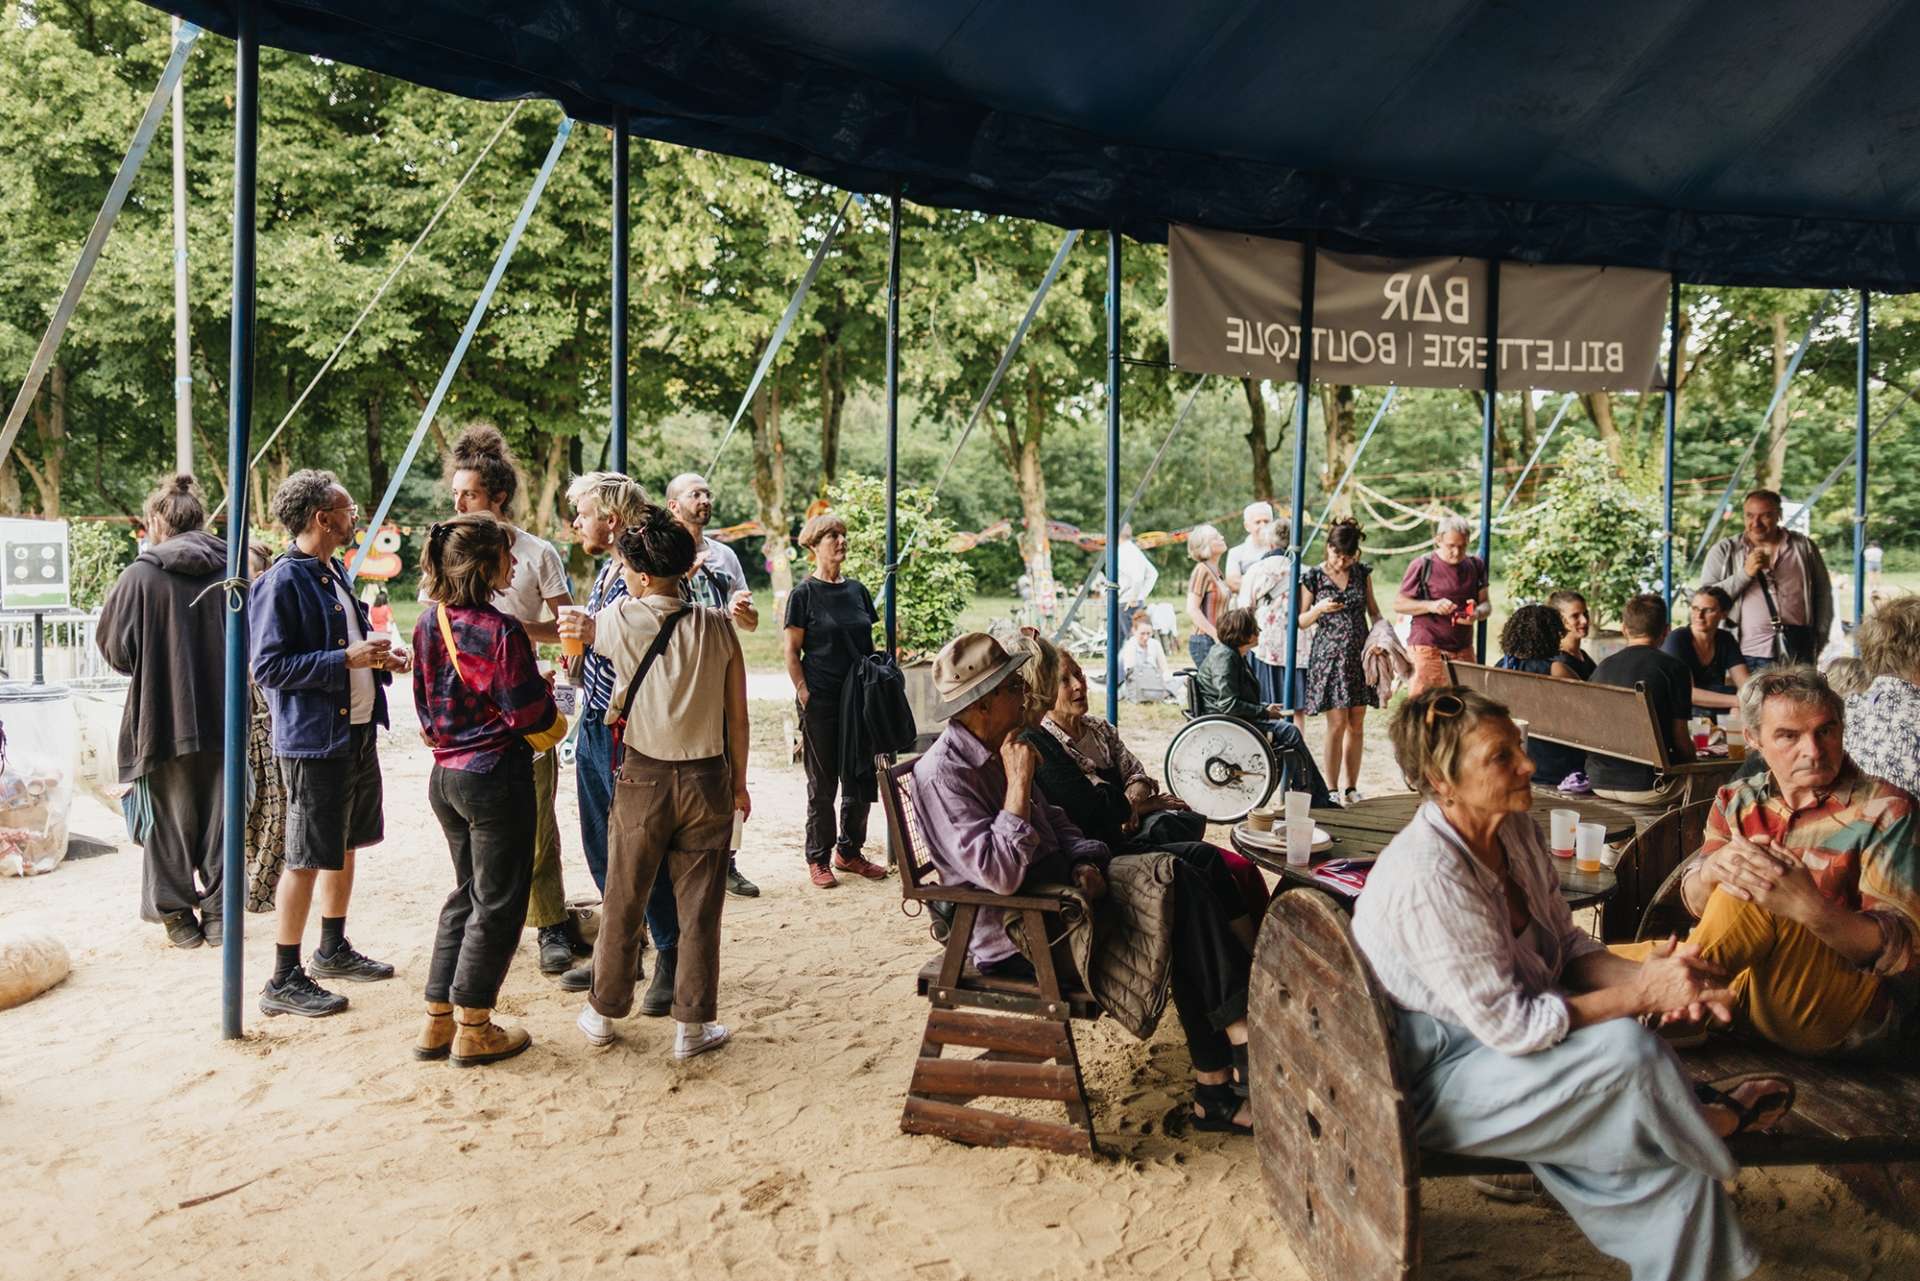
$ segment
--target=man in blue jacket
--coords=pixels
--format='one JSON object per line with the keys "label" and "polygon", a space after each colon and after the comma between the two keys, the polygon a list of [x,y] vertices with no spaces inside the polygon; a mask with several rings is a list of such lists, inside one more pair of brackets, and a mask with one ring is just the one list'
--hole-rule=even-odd
{"label": "man in blue jacket", "polygon": [[[346,939],[345,920],[353,884],[355,852],[384,838],[383,798],[374,727],[389,725],[384,689],[394,672],[408,671],[408,656],[388,639],[371,640],[368,614],[352,593],[338,550],[352,541],[358,512],[352,499],[330,471],[302,470],[288,477],[273,496],[272,514],[294,537],[294,544],[253,584],[249,606],[254,678],[266,692],[272,719],[272,741],[287,795],[285,867],[277,894],[276,969],[260,995],[263,1013],[320,1017],[346,1009],[347,998],[320,987],[315,977],[364,982],[393,977],[394,968],[359,953]],[[300,964],[301,940],[315,892],[320,900],[321,940],[305,970]]]}

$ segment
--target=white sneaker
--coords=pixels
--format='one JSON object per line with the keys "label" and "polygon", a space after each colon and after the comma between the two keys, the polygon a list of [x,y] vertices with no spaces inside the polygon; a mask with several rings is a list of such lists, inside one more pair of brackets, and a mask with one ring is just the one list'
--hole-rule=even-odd
{"label": "white sneaker", "polygon": [[1357,788],[1347,788],[1343,794],[1342,800],[1343,806],[1351,806],[1359,802],[1363,799],[1360,792]]}
{"label": "white sneaker", "polygon": [[616,1040],[612,1020],[601,1014],[590,1005],[584,1006],[577,1020],[577,1025],[589,1043],[597,1047],[604,1047]]}
{"label": "white sneaker", "polygon": [[677,1031],[673,1054],[674,1058],[683,1060],[720,1047],[730,1039],[730,1029],[717,1022],[702,1023],[677,1023]]}

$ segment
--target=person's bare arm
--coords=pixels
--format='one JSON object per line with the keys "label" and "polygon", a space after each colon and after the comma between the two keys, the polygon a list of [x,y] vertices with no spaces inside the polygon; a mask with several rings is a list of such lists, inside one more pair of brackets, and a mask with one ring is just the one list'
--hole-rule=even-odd
{"label": "person's bare arm", "polygon": [[751,814],[751,802],[748,790],[748,760],[750,744],[750,730],[743,656],[736,644],[726,672],[725,723],[735,808],[745,814]]}
{"label": "person's bare arm", "polygon": [[805,633],[803,628],[790,626],[783,629],[783,642],[785,665],[799,703],[804,709],[810,697],[801,660],[801,648]]}
{"label": "person's bare arm", "polygon": [[560,607],[573,604],[570,593],[564,591],[554,596],[546,597],[544,602],[551,617],[535,621],[523,620],[523,626],[530,640],[536,644],[558,644],[560,640],[557,624]]}
{"label": "person's bare arm", "polygon": [[750,591],[743,589],[734,593],[729,604],[729,613],[736,628],[741,631],[750,632],[758,631],[759,617]]}
{"label": "person's bare arm", "polygon": [[1726,694],[1695,687],[1692,697],[1693,703],[1698,706],[1727,710],[1735,709],[1738,705],[1737,695]]}
{"label": "person's bare arm", "polygon": [[1394,609],[1397,614],[1410,617],[1420,615],[1452,615],[1455,611],[1454,603],[1450,599],[1442,598],[1430,600],[1417,599],[1401,593],[1395,593]]}
{"label": "person's bare arm", "polygon": [[1190,583],[1186,600],[1186,612],[1197,633],[1218,639],[1213,623],[1206,618],[1201,606],[1203,594]]}
{"label": "person's bare arm", "polygon": [[1372,579],[1370,574],[1367,579],[1367,617],[1370,625],[1381,621],[1384,615],[1378,603]]}
{"label": "person's bare arm", "polygon": [[1670,722],[1670,732],[1673,755],[1676,763],[1686,763],[1695,760],[1695,752],[1689,727],[1687,721],[1683,719]]}

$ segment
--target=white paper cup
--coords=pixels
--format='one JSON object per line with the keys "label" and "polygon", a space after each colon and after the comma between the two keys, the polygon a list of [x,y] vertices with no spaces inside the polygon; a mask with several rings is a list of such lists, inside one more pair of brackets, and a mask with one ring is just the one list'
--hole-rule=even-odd
{"label": "white paper cup", "polygon": [[1285,795],[1285,815],[1289,824],[1297,820],[1309,819],[1312,796],[1309,792],[1289,790]]}
{"label": "white paper cup", "polygon": [[1603,867],[1610,871],[1616,867],[1623,853],[1621,848],[1606,844],[1602,849],[1600,858]]}
{"label": "white paper cup", "polygon": [[1310,863],[1314,826],[1309,816],[1303,819],[1288,819],[1286,823],[1286,858],[1289,866],[1305,866]]}
{"label": "white paper cup", "polygon": [[1605,827],[1602,823],[1579,823],[1576,830],[1575,869],[1582,872],[1597,872],[1603,869],[1603,855],[1606,849]]}
{"label": "white paper cup", "polygon": [[1576,845],[1576,829],[1580,820],[1578,811],[1570,808],[1555,808],[1550,811],[1550,851],[1555,857],[1570,858],[1574,856]]}

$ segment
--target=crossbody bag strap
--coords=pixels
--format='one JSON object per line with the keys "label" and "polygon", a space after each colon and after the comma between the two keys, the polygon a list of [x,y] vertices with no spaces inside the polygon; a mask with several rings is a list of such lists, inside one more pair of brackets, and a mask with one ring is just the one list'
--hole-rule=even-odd
{"label": "crossbody bag strap", "polygon": [[630,681],[620,704],[622,719],[629,715],[635,693],[653,665],[664,651],[680,621],[691,611],[684,607],[663,618],[658,631]]}
{"label": "crossbody bag strap", "polygon": [[438,625],[445,649],[456,674],[456,678],[466,684],[458,662],[459,654],[446,609],[443,604],[436,603],[434,607]]}

